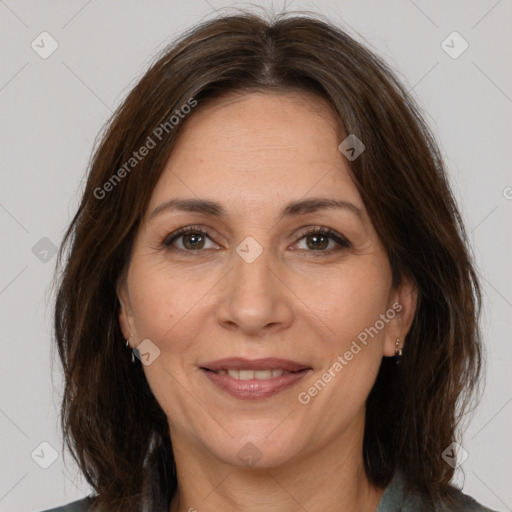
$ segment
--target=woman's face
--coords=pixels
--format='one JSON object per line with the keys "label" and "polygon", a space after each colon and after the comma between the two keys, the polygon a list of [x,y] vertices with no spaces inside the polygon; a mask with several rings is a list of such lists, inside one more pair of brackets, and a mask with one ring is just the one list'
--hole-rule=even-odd
{"label": "woman's face", "polygon": [[204,456],[230,464],[269,467],[306,460],[309,455],[332,449],[337,443],[362,442],[365,401],[373,385],[383,356],[394,356],[396,338],[403,340],[411,320],[414,298],[409,284],[394,290],[388,257],[371,223],[362,200],[349,175],[345,159],[338,148],[341,141],[334,116],[321,101],[301,93],[271,94],[253,93],[198,106],[186,125],[155,189],[135,241],[126,279],[119,288],[121,329],[133,346],[141,344],[143,367],[153,393],[166,414],[175,451],[186,445]]}

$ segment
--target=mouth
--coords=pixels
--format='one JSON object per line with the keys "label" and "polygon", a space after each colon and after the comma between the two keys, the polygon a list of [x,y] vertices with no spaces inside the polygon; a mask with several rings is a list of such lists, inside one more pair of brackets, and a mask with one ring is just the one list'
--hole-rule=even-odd
{"label": "mouth", "polygon": [[266,380],[275,377],[279,377],[284,374],[293,373],[288,371],[277,369],[256,370],[246,369],[228,369],[226,370],[221,370],[214,372],[218,375],[227,375],[232,378],[243,381],[255,379],[258,380]]}
{"label": "mouth", "polygon": [[226,358],[201,365],[200,369],[212,384],[238,399],[253,400],[271,397],[294,385],[313,369],[310,366],[288,360],[273,358],[268,358],[253,360],[241,358]]}

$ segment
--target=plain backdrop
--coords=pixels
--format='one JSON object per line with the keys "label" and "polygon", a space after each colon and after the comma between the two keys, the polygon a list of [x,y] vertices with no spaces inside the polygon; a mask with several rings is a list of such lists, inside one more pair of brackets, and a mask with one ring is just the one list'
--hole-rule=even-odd
{"label": "plain backdrop", "polygon": [[[250,6],[219,0],[158,1],[112,0],[48,1],[0,0],[0,117],[1,157],[0,214],[1,242],[0,299],[1,320],[0,395],[0,511],[33,512],[83,497],[90,491],[68,454],[64,460],[57,417],[62,381],[59,363],[52,364],[51,296],[49,291],[55,264],[54,253],[75,210],[93,145],[98,132],[157,52],[183,30],[229,6]],[[511,459],[512,378],[510,333],[512,312],[511,236],[512,178],[510,173],[512,136],[512,0],[393,1],[321,0],[314,2],[288,2],[287,9],[318,11],[340,25],[383,57],[398,73],[425,112],[445,156],[455,194],[460,204],[473,246],[485,294],[482,326],[487,353],[487,383],[480,403],[470,421],[461,445],[469,456],[458,469],[456,481],[481,502],[499,511],[512,510]],[[284,2],[254,2],[282,11]]]}

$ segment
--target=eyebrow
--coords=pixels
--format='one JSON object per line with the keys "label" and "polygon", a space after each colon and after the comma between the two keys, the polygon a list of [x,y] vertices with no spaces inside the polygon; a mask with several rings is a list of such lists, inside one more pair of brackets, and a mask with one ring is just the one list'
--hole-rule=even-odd
{"label": "eyebrow", "polygon": [[[290,202],[284,207],[281,213],[281,217],[302,215],[319,211],[325,209],[343,209],[352,213],[364,221],[364,215],[362,209],[348,201],[325,198],[309,198]],[[165,211],[173,211],[173,210],[197,213],[222,218],[227,217],[227,211],[222,205],[216,202],[204,199],[189,198],[185,199],[175,198],[167,201],[156,207],[149,216],[150,220]]]}

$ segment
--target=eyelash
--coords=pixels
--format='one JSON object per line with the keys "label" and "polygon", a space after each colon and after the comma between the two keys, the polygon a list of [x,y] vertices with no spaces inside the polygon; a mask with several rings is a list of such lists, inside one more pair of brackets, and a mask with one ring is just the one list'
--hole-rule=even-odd
{"label": "eyelash", "polygon": [[[336,232],[326,227],[315,227],[302,231],[298,236],[297,242],[308,236],[317,235],[323,235],[335,241],[339,246],[338,248],[327,250],[300,250],[312,253],[316,256],[329,255],[342,249],[351,248],[351,243],[345,238]],[[207,231],[198,226],[186,226],[175,231],[166,237],[163,242],[163,245],[166,249],[180,252],[184,252],[189,254],[193,253],[197,254],[205,251],[204,249],[190,250],[172,247],[174,241],[187,234],[196,234],[212,239]]]}

